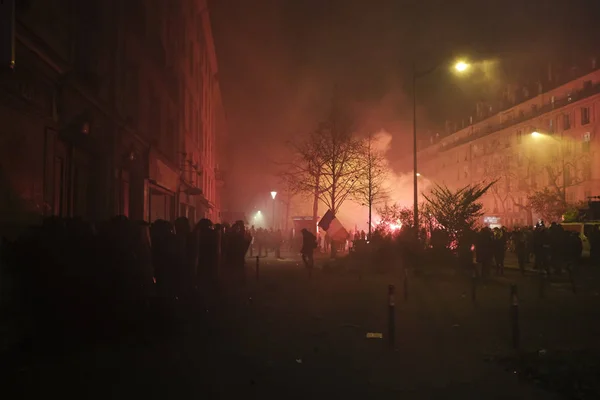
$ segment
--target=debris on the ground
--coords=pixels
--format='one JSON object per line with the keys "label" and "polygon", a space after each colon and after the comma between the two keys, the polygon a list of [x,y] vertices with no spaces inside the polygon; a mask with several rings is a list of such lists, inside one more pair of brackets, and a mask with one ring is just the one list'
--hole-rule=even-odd
{"label": "debris on the ground", "polygon": [[542,349],[534,352],[521,354],[517,356],[499,358],[497,361],[508,370],[528,381],[546,389],[575,399],[592,398],[600,398],[600,382],[597,378],[600,373],[600,353],[589,349],[573,351],[573,350],[550,351]]}
{"label": "debris on the ground", "polygon": [[381,339],[383,338],[383,334],[382,333],[374,332],[370,332],[366,334],[366,338],[371,339]]}
{"label": "debris on the ground", "polygon": [[301,359],[296,359],[296,363],[301,364],[302,364],[302,359],[300,358]]}

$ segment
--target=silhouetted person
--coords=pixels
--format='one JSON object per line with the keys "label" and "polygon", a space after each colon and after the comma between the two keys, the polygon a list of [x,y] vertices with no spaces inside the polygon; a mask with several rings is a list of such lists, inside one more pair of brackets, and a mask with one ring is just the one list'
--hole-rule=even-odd
{"label": "silhouetted person", "polygon": [[507,236],[503,229],[495,228],[493,232],[493,239],[492,246],[493,254],[496,265],[496,275],[504,275],[504,263],[506,247],[507,240]]}
{"label": "silhouetted person", "polygon": [[480,264],[481,272],[481,277],[489,277],[490,273],[490,269],[493,257],[493,235],[491,229],[488,227],[483,227],[479,233],[476,244],[476,261]]}
{"label": "silhouetted person", "polygon": [[590,261],[593,266],[600,266],[600,231],[598,225],[592,225],[592,229],[590,233],[588,238],[590,247]]}
{"label": "silhouetted person", "polygon": [[302,259],[306,267],[310,269],[314,268],[314,251],[317,247],[317,241],[316,236],[307,230],[304,227],[301,231],[302,237],[302,247],[301,249]]}

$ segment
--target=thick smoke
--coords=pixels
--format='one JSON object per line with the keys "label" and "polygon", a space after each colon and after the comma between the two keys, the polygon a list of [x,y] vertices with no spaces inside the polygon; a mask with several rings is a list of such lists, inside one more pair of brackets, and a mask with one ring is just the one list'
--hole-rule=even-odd
{"label": "thick smoke", "polygon": [[[373,216],[372,219],[375,225],[380,219],[376,209],[383,207],[387,203],[388,205],[397,204],[404,206],[412,206],[413,202],[413,177],[412,173],[400,173],[394,170],[391,150],[392,148],[393,135],[385,130],[381,130],[373,135],[373,148],[384,156],[388,174],[385,184],[385,188],[388,195],[386,199],[382,199],[379,204],[374,205],[372,209]],[[348,200],[342,206],[337,216],[343,225],[349,230],[357,229],[366,231],[368,228],[368,206],[359,203],[353,200]],[[431,182],[424,176],[419,176],[419,193],[427,192],[431,186]]]}

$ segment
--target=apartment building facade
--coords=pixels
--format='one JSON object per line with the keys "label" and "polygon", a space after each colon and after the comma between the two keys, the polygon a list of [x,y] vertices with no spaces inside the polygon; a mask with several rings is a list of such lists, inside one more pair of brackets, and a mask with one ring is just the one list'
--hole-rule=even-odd
{"label": "apartment building facade", "polygon": [[546,189],[572,204],[584,201],[590,196],[600,195],[600,141],[599,134],[600,104],[600,69],[592,72],[547,91],[538,93],[527,100],[487,118],[469,125],[421,149],[418,154],[420,175],[432,182],[442,184],[454,189],[471,184],[485,182],[496,182],[482,200],[485,210],[484,223],[507,226],[532,225],[540,218],[532,209],[529,199],[534,193]]}
{"label": "apartment building facade", "polygon": [[193,220],[197,218],[208,218],[214,221],[219,221],[222,202],[221,190],[223,182],[222,174],[219,168],[220,148],[225,142],[226,134],[225,117],[218,79],[218,66],[206,0],[188,0],[185,8],[181,9],[181,20],[185,22],[181,25],[183,42],[183,48],[189,50],[183,52],[183,58],[178,72],[182,78],[180,100],[185,105],[182,110],[182,123],[181,127],[183,134],[180,142],[181,166],[182,172],[181,179],[184,189],[180,198],[180,214]]}
{"label": "apartment building facade", "polygon": [[[184,130],[193,109],[204,110],[211,104],[211,115],[224,115],[218,85],[206,86],[199,82],[203,73],[216,81],[216,60],[211,36],[201,32],[211,29],[208,22],[199,30],[190,10],[204,10],[204,21],[209,20],[204,0],[180,2],[174,7],[166,2],[133,0],[125,2],[114,0],[79,2],[72,0],[51,0],[40,2],[2,1],[3,30],[13,35],[4,35],[0,48],[0,118],[3,123],[0,129],[0,225],[5,227],[27,224],[49,215],[101,220],[120,214],[139,220],[173,219],[182,215],[197,219],[205,216],[216,217],[208,211],[189,211],[206,203],[206,210],[219,210],[219,196],[209,188],[218,186],[216,136],[227,130],[225,121],[193,129]],[[193,134],[196,142],[212,139],[202,150],[208,154],[194,163],[206,162],[206,167],[195,172],[205,175],[190,184],[185,175],[190,151],[183,140]],[[200,63],[199,56],[191,58],[188,53],[199,53],[202,41],[209,42],[202,49],[212,48],[213,67],[209,70]],[[198,87],[194,96],[205,96],[204,104],[184,98],[183,91],[190,87]],[[190,72],[197,70],[189,78],[182,75],[184,62]],[[6,17],[9,5],[15,10],[15,18]],[[16,61],[12,67],[7,60]]]}

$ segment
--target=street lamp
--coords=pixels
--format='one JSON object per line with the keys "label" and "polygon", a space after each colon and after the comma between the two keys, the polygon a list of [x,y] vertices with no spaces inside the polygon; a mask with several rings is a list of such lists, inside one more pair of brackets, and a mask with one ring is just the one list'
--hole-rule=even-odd
{"label": "street lamp", "polygon": [[456,63],[454,67],[459,72],[463,72],[467,70],[470,66],[469,64],[463,61],[460,61]]}
{"label": "street lamp", "polygon": [[[415,63],[413,61],[412,78],[413,100],[413,161],[414,183],[414,206],[414,223],[416,234],[418,240],[419,230],[418,190],[418,179],[420,175],[417,171],[418,164],[417,163],[417,130],[416,125],[417,121],[416,110],[416,83],[418,78],[421,78],[435,71],[439,66],[439,64],[428,70],[420,72],[417,72]],[[459,61],[454,64],[455,71],[462,73],[468,70],[471,65],[464,61]]]}
{"label": "street lamp", "polygon": [[272,225],[273,231],[275,228],[275,200],[277,193],[276,191],[272,191],[270,192],[273,202],[273,208],[272,221]]}

